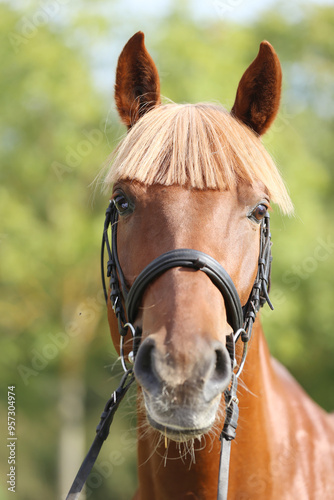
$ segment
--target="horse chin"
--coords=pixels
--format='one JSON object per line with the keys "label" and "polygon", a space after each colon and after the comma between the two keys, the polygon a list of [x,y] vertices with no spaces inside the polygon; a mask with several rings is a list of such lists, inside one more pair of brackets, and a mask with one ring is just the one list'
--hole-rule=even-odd
{"label": "horse chin", "polygon": [[200,429],[195,429],[179,428],[163,424],[158,423],[147,414],[148,421],[153,428],[159,431],[162,435],[170,440],[180,443],[190,441],[196,439],[200,440],[203,435],[208,433],[211,429],[211,426]]}

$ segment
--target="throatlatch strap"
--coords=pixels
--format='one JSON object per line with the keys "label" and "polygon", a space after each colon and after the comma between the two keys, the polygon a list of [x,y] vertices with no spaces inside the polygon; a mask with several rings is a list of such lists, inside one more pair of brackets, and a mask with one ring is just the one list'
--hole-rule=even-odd
{"label": "throatlatch strap", "polygon": [[[134,380],[134,376],[132,370],[125,373],[121,381],[120,385],[107,402],[101,416],[100,421],[96,429],[96,436],[75,478],[67,496],[65,500],[76,500],[79,496],[86,481],[95,463],[104,442],[108,436],[111,423],[112,423],[114,415],[120,403],[124,397],[127,391]],[[126,382],[130,375],[130,379],[126,384]]]}

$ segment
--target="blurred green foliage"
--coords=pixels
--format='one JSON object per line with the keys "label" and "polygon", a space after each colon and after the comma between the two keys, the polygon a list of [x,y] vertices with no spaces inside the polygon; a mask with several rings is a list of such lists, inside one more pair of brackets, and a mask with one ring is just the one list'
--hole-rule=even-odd
{"label": "blurred green foliage", "polygon": [[[126,41],[140,27],[134,17],[124,12],[120,1],[79,2],[75,6],[55,0],[46,15],[38,2],[31,2],[26,10],[0,2],[1,61],[0,124],[1,157],[0,212],[1,297],[0,312],[2,337],[0,370],[3,389],[0,414],[6,416],[6,386],[15,384],[17,393],[17,420],[19,443],[18,470],[19,499],[60,498],[60,444],[66,411],[74,416],[78,408],[68,400],[64,414],[63,388],[75,380],[83,387],[84,420],[88,443],[93,437],[95,427],[105,400],[118,381],[119,367],[112,369],[116,359],[109,337],[99,273],[99,248],[107,197],[95,192],[91,184],[124,131],[117,118],[112,101],[112,77],[117,55]],[[191,14],[192,3],[174,5],[165,17],[151,22],[147,15],[143,19],[147,46],[159,67],[163,95],[178,102],[218,100],[229,108],[233,103],[237,84],[244,70],[255,56],[261,39],[268,39],[275,47],[283,65],[284,85],[281,112],[264,142],[275,158],[288,186],[296,211],[295,218],[283,218],[275,209],[272,217],[273,251],[274,256],[272,294],[276,312],[263,311],[263,318],[271,351],[287,366],[316,401],[328,410],[334,409],[334,372],[333,297],[334,227],[332,217],[334,201],[333,137],[334,129],[334,47],[332,41],[334,6],[305,8],[302,15],[291,20],[279,6],[248,25],[227,22],[218,14],[199,23]],[[118,499],[129,498],[136,485],[136,472],[135,429],[135,391],[131,392],[116,420],[101,460],[109,465],[103,481],[92,486],[96,500],[109,496]],[[7,449],[1,440],[0,459],[7,471]],[[7,499],[6,484],[1,484],[0,499]],[[105,95],[106,79],[110,79],[110,91]],[[5,417],[1,435],[5,439]]]}

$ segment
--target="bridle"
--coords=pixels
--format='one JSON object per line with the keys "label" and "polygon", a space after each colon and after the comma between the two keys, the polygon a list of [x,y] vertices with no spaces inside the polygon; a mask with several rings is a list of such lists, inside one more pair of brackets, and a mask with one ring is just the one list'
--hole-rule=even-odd
{"label": "bridle", "polygon": [[[257,275],[247,303],[242,307],[238,293],[232,280],[220,263],[210,256],[200,251],[191,249],[177,249],[164,253],[147,265],[135,280],[129,289],[118,258],[117,245],[118,212],[114,203],[110,201],[105,218],[101,251],[101,270],[103,287],[106,303],[110,300],[114,312],[117,318],[120,337],[120,354],[124,373],[119,387],[111,396],[104,408],[94,441],[73,483],[66,500],[77,499],[96,460],[102,445],[109,433],[109,429],[115,412],[134,379],[133,369],[127,367],[124,351],[124,337],[131,331],[133,346],[128,358],[134,362],[141,338],[141,328],[132,326],[135,321],[144,291],[151,282],[171,268],[180,267],[191,268],[205,273],[222,294],[226,305],[227,320],[234,332],[228,337],[226,346],[231,359],[232,375],[230,386],[224,393],[226,410],[224,426],[220,436],[221,449],[217,500],[226,500],[227,496],[231,440],[235,439],[238,417],[237,383],[247,357],[247,349],[256,315],[259,310],[266,302],[273,308],[269,298],[271,263],[272,259],[271,252],[270,218],[267,212],[261,222],[260,233],[260,245]],[[243,352],[238,365],[235,356],[235,345],[239,338],[243,343]],[[107,251],[107,276],[109,280],[109,297],[107,291],[104,266],[105,247]],[[108,233],[110,228],[111,234],[110,239]]]}

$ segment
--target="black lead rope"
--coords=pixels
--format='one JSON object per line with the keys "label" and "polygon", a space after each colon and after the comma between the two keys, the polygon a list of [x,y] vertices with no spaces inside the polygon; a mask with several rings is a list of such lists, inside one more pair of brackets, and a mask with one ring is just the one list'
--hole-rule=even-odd
{"label": "black lead rope", "polygon": [[100,418],[100,421],[96,429],[96,436],[79,470],[67,495],[66,500],[76,500],[79,496],[95,463],[104,442],[107,438],[109,434],[109,430],[115,413],[120,403],[134,380],[134,376],[132,370],[128,370],[123,376],[119,386],[107,402]]}

